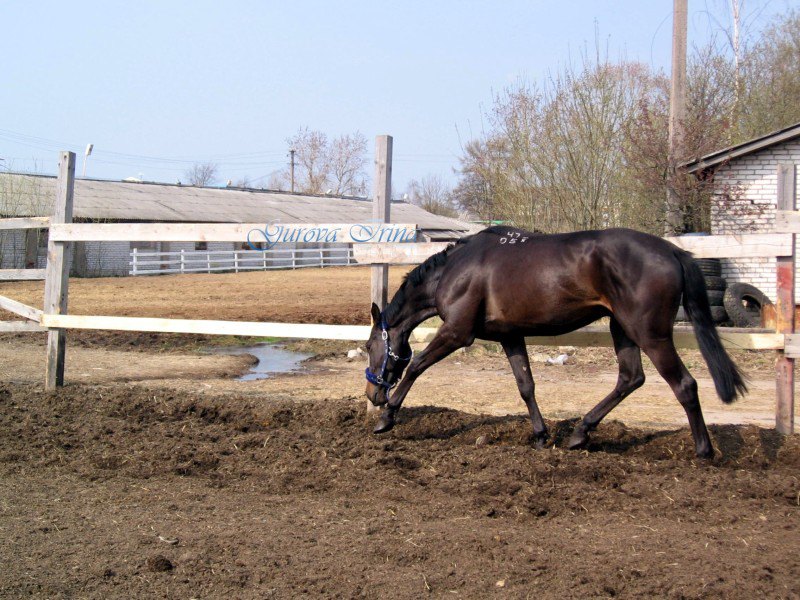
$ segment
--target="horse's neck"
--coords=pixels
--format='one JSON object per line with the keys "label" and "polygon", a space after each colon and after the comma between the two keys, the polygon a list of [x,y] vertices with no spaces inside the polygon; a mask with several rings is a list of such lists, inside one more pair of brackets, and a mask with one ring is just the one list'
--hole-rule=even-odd
{"label": "horse's neck", "polygon": [[405,293],[405,300],[400,308],[398,315],[394,319],[394,326],[398,327],[403,333],[407,334],[423,321],[439,313],[435,304],[435,293],[439,277],[435,276],[417,286],[406,288]]}

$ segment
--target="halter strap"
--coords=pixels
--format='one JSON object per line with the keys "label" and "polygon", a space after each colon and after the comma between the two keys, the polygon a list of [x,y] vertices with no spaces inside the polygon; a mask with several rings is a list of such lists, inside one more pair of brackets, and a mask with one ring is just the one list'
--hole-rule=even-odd
{"label": "halter strap", "polygon": [[385,388],[387,392],[397,385],[398,381],[390,384],[386,382],[385,376],[387,364],[390,357],[397,361],[410,361],[413,357],[414,353],[411,349],[411,354],[407,357],[403,358],[396,354],[392,349],[389,341],[388,326],[382,314],[381,315],[381,336],[384,342],[384,356],[381,368],[380,374],[377,375],[371,372],[368,366],[365,370],[366,380],[375,385]]}

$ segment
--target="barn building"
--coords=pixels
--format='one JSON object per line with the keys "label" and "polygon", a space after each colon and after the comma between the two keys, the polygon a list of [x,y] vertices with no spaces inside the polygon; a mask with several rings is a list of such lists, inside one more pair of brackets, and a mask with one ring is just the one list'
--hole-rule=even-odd
{"label": "barn building", "polygon": [[[73,221],[78,222],[116,223],[133,222],[261,223],[265,224],[292,223],[372,223],[373,204],[369,198],[317,196],[239,188],[210,188],[142,182],[77,179],[75,183]],[[195,270],[234,270],[232,260],[236,250],[237,264],[246,268],[312,266],[313,258],[324,257],[326,264],[343,264],[336,258],[348,257],[347,244],[305,244],[301,242],[275,245],[281,253],[258,254],[245,244],[229,242],[212,243],[158,242],[79,242],[71,245],[72,274],[82,276],[124,276],[136,271],[131,263],[139,256],[138,272],[174,272],[178,256],[189,265],[201,265]],[[6,173],[0,175],[0,217],[48,216],[51,212],[56,188],[56,177]],[[432,214],[415,205],[392,201],[390,222],[417,224],[417,241],[452,241],[481,228],[473,224]],[[0,268],[44,267],[46,253],[46,232],[0,231]],[[158,258],[148,261],[140,258],[157,254]],[[309,252],[313,247],[323,252]]]}
{"label": "barn building", "polygon": [[[766,135],[716,152],[686,164],[688,172],[702,178],[714,177],[715,191],[711,206],[711,235],[757,233],[771,233],[774,227],[777,202],[777,165],[782,164],[800,164],[800,123]],[[723,275],[729,282],[741,282],[755,285],[775,302],[776,288],[776,263],[774,258],[742,258],[738,259],[723,259]],[[796,177],[797,192],[800,196],[800,178]]]}

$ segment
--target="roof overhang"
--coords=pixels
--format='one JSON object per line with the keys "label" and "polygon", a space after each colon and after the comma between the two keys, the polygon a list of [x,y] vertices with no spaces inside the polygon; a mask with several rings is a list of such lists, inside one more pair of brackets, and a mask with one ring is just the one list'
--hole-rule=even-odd
{"label": "roof overhang", "polygon": [[699,173],[714,169],[735,159],[751,154],[778,144],[790,141],[800,137],[800,123],[791,126],[766,135],[704,156],[681,165],[688,173]]}

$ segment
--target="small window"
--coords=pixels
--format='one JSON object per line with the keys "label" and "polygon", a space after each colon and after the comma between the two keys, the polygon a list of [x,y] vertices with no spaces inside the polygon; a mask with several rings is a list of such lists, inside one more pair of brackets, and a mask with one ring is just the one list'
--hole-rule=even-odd
{"label": "small window", "polygon": [[208,243],[204,241],[200,241],[195,243],[195,248],[193,248],[197,251],[207,251],[208,249]]}

